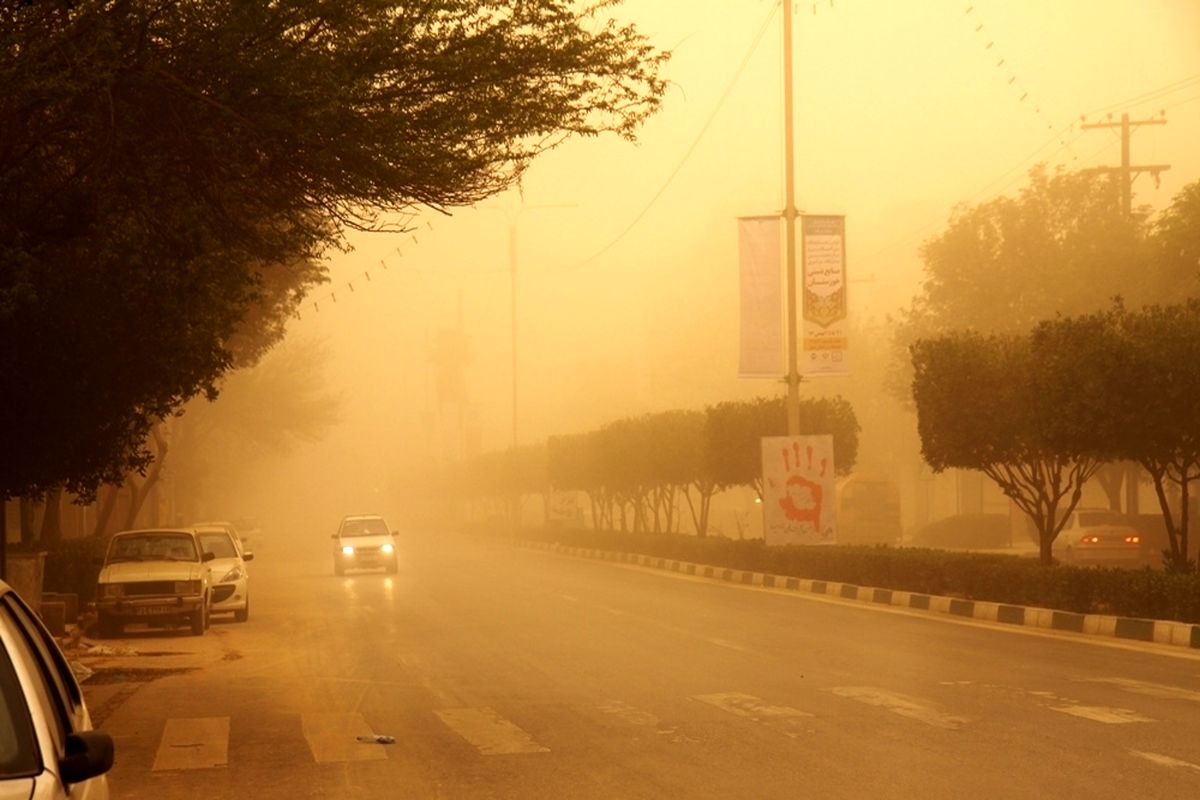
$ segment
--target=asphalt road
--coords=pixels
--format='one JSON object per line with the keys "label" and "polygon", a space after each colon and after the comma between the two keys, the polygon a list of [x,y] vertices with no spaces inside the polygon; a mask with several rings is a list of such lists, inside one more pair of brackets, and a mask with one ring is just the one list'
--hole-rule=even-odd
{"label": "asphalt road", "polygon": [[[133,633],[120,644],[153,654],[93,660],[99,674],[83,685],[102,727],[115,736],[118,760],[110,781],[116,798],[668,798],[1200,798],[1200,656],[1171,648],[992,625],[811,596],[737,586],[512,547],[500,541],[415,535],[403,540],[400,574],[364,573],[335,578],[323,536],[304,543],[259,542],[252,568],[252,613],[249,623],[217,622],[204,638]],[[357,736],[393,736],[395,744],[361,743]]]}

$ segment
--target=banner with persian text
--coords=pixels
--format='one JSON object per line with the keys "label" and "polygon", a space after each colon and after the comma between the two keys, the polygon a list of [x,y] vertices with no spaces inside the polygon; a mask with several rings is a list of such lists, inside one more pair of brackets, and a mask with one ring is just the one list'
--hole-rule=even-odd
{"label": "banner with persian text", "polygon": [[845,244],[845,216],[823,215],[802,215],[801,220],[801,283],[803,295],[802,314],[803,323],[802,338],[803,345],[800,368],[806,376],[843,375],[848,373],[848,319]]}
{"label": "banner with persian text", "polygon": [[777,216],[756,216],[738,218],[738,237],[740,280],[740,319],[739,376],[777,378],[784,373],[783,294],[781,286],[781,219]]}

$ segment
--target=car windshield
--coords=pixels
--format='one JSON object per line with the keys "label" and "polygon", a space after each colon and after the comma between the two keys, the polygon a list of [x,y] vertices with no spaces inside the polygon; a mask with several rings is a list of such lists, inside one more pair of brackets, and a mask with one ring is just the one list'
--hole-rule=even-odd
{"label": "car windshield", "polygon": [[1105,510],[1099,510],[1095,511],[1080,511],[1077,515],[1077,519],[1079,527],[1088,527],[1106,525],[1117,525],[1123,522],[1121,515],[1117,513]]}
{"label": "car windshield", "polygon": [[384,520],[380,518],[345,519],[341,527],[340,536],[347,537],[385,535],[389,533],[388,528]]}
{"label": "car windshield", "polygon": [[111,563],[126,561],[196,561],[198,558],[193,537],[188,533],[154,532],[118,536],[113,539],[106,562]]}
{"label": "car windshield", "polygon": [[0,648],[0,699],[3,703],[5,713],[0,715],[0,779],[28,775],[38,771],[38,758],[28,706],[23,695],[15,670],[7,650]]}
{"label": "car windshield", "polygon": [[238,554],[232,541],[227,533],[221,532],[219,533],[202,533],[198,536],[202,550],[207,553],[211,553],[217,558],[236,558]]}

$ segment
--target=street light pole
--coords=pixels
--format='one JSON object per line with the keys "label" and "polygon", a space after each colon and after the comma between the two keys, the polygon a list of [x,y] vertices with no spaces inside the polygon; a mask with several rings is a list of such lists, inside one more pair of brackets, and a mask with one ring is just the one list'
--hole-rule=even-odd
{"label": "street light pole", "polygon": [[794,177],[792,29],[792,0],[782,0],[783,12],[782,24],[783,34],[785,179],[785,245],[787,296],[787,341],[788,345],[787,402],[787,416],[788,434],[795,437],[799,432],[799,392],[800,376],[798,366],[798,339],[795,233],[797,210],[795,206]]}

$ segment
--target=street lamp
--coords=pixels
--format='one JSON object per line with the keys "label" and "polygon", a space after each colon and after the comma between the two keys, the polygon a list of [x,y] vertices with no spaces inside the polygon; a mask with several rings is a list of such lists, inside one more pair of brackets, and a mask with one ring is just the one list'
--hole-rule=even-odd
{"label": "street lamp", "polygon": [[578,204],[551,204],[521,205],[509,220],[509,263],[511,287],[510,295],[511,345],[510,353],[511,397],[511,428],[512,472],[514,483],[514,495],[512,500],[511,521],[514,536],[519,528],[521,491],[516,483],[517,475],[517,450],[519,442],[518,429],[518,348],[517,264],[517,233],[520,216],[525,211],[534,210],[573,208]]}

